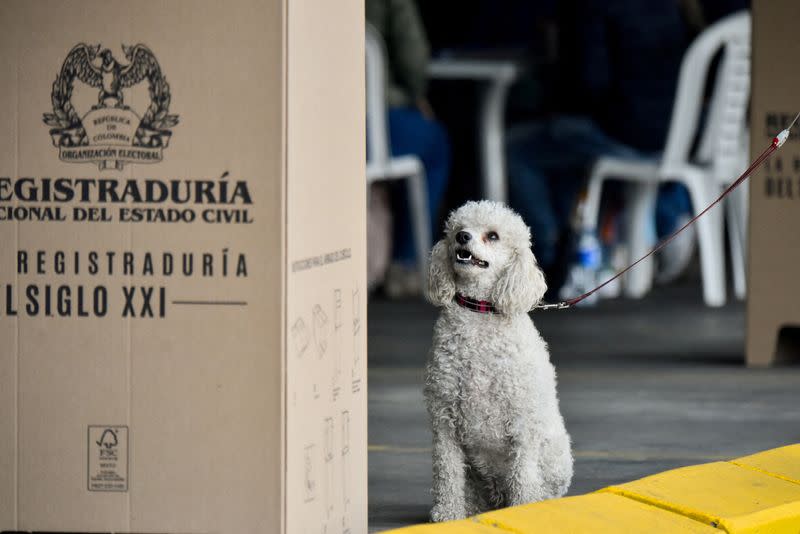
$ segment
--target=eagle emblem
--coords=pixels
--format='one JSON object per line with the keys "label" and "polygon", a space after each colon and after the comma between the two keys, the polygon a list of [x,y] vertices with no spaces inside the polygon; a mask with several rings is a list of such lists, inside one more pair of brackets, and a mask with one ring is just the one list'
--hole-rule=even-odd
{"label": "eagle emblem", "polygon": [[[59,148],[61,160],[76,163],[97,163],[101,169],[112,167],[122,169],[125,163],[154,163],[161,161],[163,149],[168,146],[172,128],[178,124],[178,115],[169,114],[170,88],[155,56],[149,48],[141,43],[131,46],[122,45],[126,63],[120,63],[109,48],[81,43],[70,50],[52,87],[52,113],[44,113],[44,123],[51,127],[50,133],[54,146]],[[77,82],[98,90],[97,103],[81,116],[72,104],[72,97]],[[147,83],[150,104],[141,115],[125,103],[125,90],[141,83]]]}

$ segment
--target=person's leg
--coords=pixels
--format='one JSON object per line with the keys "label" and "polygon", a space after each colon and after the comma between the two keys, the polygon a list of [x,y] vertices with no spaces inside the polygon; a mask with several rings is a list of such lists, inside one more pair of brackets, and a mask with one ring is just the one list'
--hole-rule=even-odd
{"label": "person's leg", "polygon": [[628,155],[635,152],[609,138],[589,118],[566,116],[560,116],[548,120],[520,126],[511,130],[507,137],[507,157],[510,203],[523,217],[532,230],[534,245],[534,252],[543,268],[552,269],[562,260],[560,250],[569,242],[570,218],[580,191],[584,184],[588,167],[598,156],[606,154]]}
{"label": "person's leg", "polygon": [[630,158],[640,158],[644,157],[640,152],[620,142],[606,134],[593,120],[587,117],[575,116],[563,116],[552,122],[552,137],[559,146],[570,146],[584,165],[592,163],[599,156],[614,156]]}
{"label": "person's leg", "polygon": [[[439,234],[438,221],[439,211],[447,184],[450,166],[450,147],[445,130],[439,123],[425,118],[418,110],[411,108],[391,108],[389,112],[389,132],[392,154],[396,156],[414,155],[420,158],[425,169],[431,232],[433,238]],[[416,260],[412,228],[408,212],[408,204],[405,188],[395,188],[392,201],[394,216],[394,234],[393,257],[398,262],[413,264]]]}
{"label": "person's leg", "polygon": [[[615,156],[627,158],[644,158],[648,156],[611,138],[590,121],[576,118],[560,122],[560,126],[554,136],[560,143],[570,143],[574,145],[576,150],[582,153],[583,159],[590,161],[602,156]],[[666,183],[659,188],[659,194],[655,217],[657,232],[659,237],[664,237],[675,229],[677,221],[692,211],[688,192],[685,187],[677,183]]]}
{"label": "person's leg", "polygon": [[664,237],[673,232],[678,226],[678,221],[691,212],[691,202],[687,189],[681,184],[674,182],[669,182],[661,186],[656,211],[656,226],[659,237]]}
{"label": "person's leg", "polygon": [[551,191],[551,175],[559,168],[560,158],[550,158],[555,148],[546,122],[536,122],[518,126],[510,130],[506,137],[506,157],[508,184],[508,196],[510,206],[517,211],[531,230],[534,253],[540,266],[547,272],[555,262],[560,230]]}
{"label": "person's leg", "polygon": [[[692,206],[688,191],[684,185],[673,182],[663,184],[660,188],[656,205],[655,221],[658,238],[662,240],[687,223],[692,217]],[[689,227],[659,252],[659,269],[656,279],[659,283],[668,283],[674,280],[683,273],[691,261],[696,247],[696,231],[694,227]]]}
{"label": "person's leg", "polygon": [[[582,155],[582,159],[590,163],[600,156],[616,156],[626,158],[645,158],[653,156],[640,153],[608,136],[593,123],[583,119],[572,118],[561,122],[558,130],[553,136],[558,139],[560,144],[570,143]],[[691,216],[691,206],[687,190],[681,184],[669,183],[660,186],[653,217],[650,221],[653,246],[656,240],[665,237],[687,222]],[[693,253],[695,240],[694,232],[690,229],[659,253],[659,270],[658,279],[662,282],[670,281],[682,272],[690,261]],[[568,217],[568,212],[561,211],[561,217]],[[618,189],[612,187],[612,192],[621,193]],[[568,196],[561,194],[561,198]]]}
{"label": "person's leg", "polygon": [[[590,118],[574,116],[563,116],[551,121],[550,135],[556,148],[552,151],[559,154],[568,154],[570,164],[563,164],[560,172],[552,174],[551,189],[553,208],[560,237],[556,254],[556,262],[550,273],[550,285],[553,289],[551,296],[560,295],[560,286],[565,282],[570,268],[574,261],[575,250],[579,236],[575,234],[574,224],[581,224],[574,220],[578,197],[586,184],[591,167],[600,156],[641,157],[632,149],[607,136]],[[612,199],[619,191],[613,182],[604,187],[604,201]]]}

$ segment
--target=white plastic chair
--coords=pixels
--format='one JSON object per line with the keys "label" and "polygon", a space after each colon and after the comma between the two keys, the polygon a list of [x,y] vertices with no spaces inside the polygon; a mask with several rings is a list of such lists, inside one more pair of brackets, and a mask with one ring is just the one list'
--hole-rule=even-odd
{"label": "white plastic chair", "polygon": [[[626,200],[631,209],[627,217],[627,236],[630,259],[634,260],[644,255],[653,244],[648,237],[648,224],[654,215],[658,184],[665,181],[677,181],[687,186],[695,214],[712,202],[747,166],[748,142],[746,116],[750,87],[750,36],[751,20],[748,10],[726,17],[705,30],[690,46],[683,58],[666,146],[660,160],[640,160],[611,157],[600,157],[592,169],[583,217],[584,230],[595,231],[603,182],[608,178],[633,182]],[[704,302],[710,306],[722,306],[726,299],[723,213],[718,209],[712,209],[696,223],[700,254]],[[745,295],[745,237],[747,202],[744,189],[726,202],[735,292],[740,299]],[[723,55],[698,148],[693,157],[690,151],[700,122],[704,85],[712,59],[720,49]],[[625,276],[624,291],[628,297],[640,298],[651,289],[653,274],[652,259],[648,259]]]}
{"label": "white plastic chair", "polygon": [[367,191],[373,182],[392,180],[407,180],[409,206],[414,235],[419,272],[424,286],[427,275],[428,256],[431,248],[430,230],[431,226],[425,180],[425,170],[419,158],[410,155],[397,157],[391,155],[387,122],[387,115],[385,91],[386,53],[382,39],[375,29],[367,25],[366,32],[366,71],[367,163],[366,167]]}

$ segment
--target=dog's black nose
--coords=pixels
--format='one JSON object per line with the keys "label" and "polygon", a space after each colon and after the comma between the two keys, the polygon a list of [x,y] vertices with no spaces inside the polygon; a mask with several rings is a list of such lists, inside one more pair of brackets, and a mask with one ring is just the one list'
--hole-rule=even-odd
{"label": "dog's black nose", "polygon": [[472,237],[470,233],[465,231],[459,231],[456,235],[456,240],[459,244],[464,245],[470,241],[471,237]]}

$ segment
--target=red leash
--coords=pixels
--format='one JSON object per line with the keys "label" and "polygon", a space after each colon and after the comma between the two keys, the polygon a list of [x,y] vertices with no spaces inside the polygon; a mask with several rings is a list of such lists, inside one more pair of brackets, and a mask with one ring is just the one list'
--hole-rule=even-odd
{"label": "red leash", "polygon": [[799,112],[790,125],[776,136],[772,142],[750,166],[740,175],[738,179],[725,189],[721,195],[709,205],[680,228],[669,235],[643,256],[609,279],[593,289],[581,295],[558,303],[537,305],[532,309],[564,309],[572,307],[595,293],[632,269],[641,262],[666,246],[678,235],[694,223],[722,200],[749,177],[755,171],[779,148],[784,144],[788,137],[790,130],[800,116]]}

